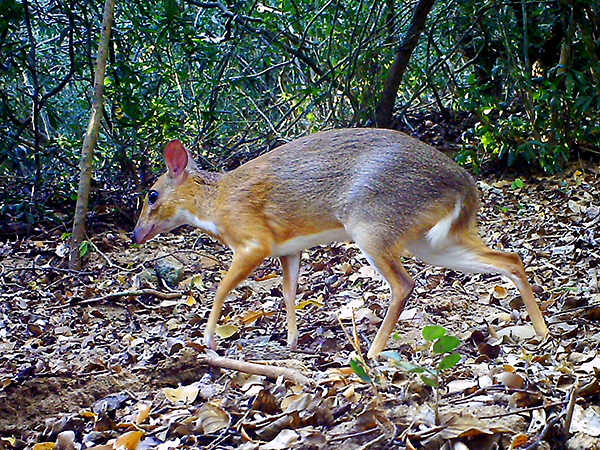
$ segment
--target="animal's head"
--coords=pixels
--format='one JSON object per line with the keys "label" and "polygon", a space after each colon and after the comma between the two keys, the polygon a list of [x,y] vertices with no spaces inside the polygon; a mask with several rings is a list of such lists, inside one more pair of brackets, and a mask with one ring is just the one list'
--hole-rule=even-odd
{"label": "animal's head", "polygon": [[191,156],[179,140],[173,140],[165,147],[164,156],[168,171],[160,176],[145,197],[143,207],[133,233],[133,242],[140,244],[161,233],[167,232],[185,224],[192,224],[199,214],[197,205],[198,189],[203,182],[201,174]]}

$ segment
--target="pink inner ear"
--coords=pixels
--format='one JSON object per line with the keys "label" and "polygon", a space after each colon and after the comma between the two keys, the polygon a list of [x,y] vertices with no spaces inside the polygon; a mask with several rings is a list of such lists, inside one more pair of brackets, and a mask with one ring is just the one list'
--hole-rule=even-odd
{"label": "pink inner ear", "polygon": [[180,176],[184,171],[187,166],[188,162],[188,154],[181,141],[179,140],[172,140],[167,146],[164,153],[166,162],[169,170],[174,176]]}

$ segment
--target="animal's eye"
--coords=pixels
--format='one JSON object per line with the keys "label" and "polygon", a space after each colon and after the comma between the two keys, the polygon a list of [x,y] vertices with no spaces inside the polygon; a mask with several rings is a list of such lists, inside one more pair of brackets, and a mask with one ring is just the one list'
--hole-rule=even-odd
{"label": "animal's eye", "polygon": [[149,204],[153,204],[157,201],[159,197],[159,193],[155,190],[151,190],[148,194],[148,198]]}

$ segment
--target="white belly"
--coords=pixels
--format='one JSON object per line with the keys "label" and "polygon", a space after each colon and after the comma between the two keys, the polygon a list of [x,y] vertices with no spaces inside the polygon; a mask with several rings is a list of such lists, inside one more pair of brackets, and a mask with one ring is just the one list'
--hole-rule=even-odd
{"label": "white belly", "polygon": [[319,233],[297,237],[274,245],[272,256],[278,256],[293,255],[305,249],[319,245],[334,242],[339,242],[350,241],[351,239],[344,228],[338,228],[329,230]]}

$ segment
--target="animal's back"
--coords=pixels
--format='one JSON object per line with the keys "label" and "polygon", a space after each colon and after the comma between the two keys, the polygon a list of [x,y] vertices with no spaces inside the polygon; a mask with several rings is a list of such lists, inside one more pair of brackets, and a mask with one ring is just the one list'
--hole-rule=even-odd
{"label": "animal's back", "polygon": [[232,172],[237,183],[235,190],[251,195],[258,192],[268,201],[266,215],[276,220],[303,222],[329,222],[332,229],[351,220],[383,224],[392,232],[404,233],[425,210],[436,207],[452,208],[458,199],[477,205],[476,191],[473,180],[467,172],[439,151],[401,132],[379,129],[342,129],[322,132],[307,136],[282,146],[249,162]]}

